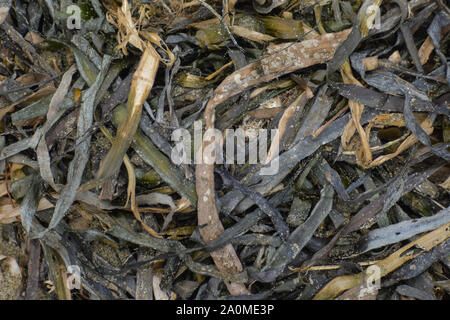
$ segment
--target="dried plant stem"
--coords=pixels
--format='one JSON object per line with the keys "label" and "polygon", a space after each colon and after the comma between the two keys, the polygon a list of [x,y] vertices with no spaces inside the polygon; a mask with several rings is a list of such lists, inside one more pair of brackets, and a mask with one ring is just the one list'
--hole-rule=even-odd
{"label": "dried plant stem", "polygon": [[225,69],[230,66],[233,65],[233,61],[231,61],[221,67],[217,70],[208,76],[204,78],[206,79],[205,80],[209,81],[211,80],[219,74]]}
{"label": "dried plant stem", "polygon": [[[348,104],[351,111],[352,118],[351,119],[344,130],[344,134],[342,136],[341,142],[344,149],[348,149],[348,144],[350,140],[353,135],[355,130],[357,130],[359,134],[362,146],[362,150],[363,159],[358,158],[359,162],[362,160],[362,164],[366,164],[372,162],[372,154],[370,149],[370,145],[366,133],[362,127],[360,123],[361,117],[364,110],[364,105],[358,102],[353,100],[349,100]],[[350,65],[348,60],[341,66],[341,73],[344,83],[349,83],[361,86],[363,85],[353,76]]]}

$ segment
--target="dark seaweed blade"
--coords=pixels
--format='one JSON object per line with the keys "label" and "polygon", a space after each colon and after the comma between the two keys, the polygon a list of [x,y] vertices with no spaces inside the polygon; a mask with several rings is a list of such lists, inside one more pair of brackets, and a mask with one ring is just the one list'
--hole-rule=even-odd
{"label": "dark seaweed blade", "polygon": [[416,68],[420,73],[424,72],[423,68],[420,62],[420,58],[419,57],[417,48],[415,45],[412,33],[410,29],[407,25],[408,24],[402,24],[400,28],[406,44],[409,53],[413,61]]}
{"label": "dark seaweed blade", "polygon": [[[266,216],[260,209],[258,209],[249,213],[248,213],[241,219],[236,223],[230,227],[229,227],[217,238],[211,241],[207,245],[208,251],[213,251],[218,248],[220,248],[231,242],[235,238],[239,236],[243,235],[258,223],[262,219]],[[292,189],[287,189],[286,191],[278,193],[268,200],[271,205],[276,207],[283,199],[288,193],[292,192]]]}
{"label": "dark seaweed blade", "polygon": [[23,226],[27,232],[30,232],[33,218],[38,208],[39,202],[41,196],[42,180],[39,176],[33,174],[30,183],[28,191],[25,195],[20,207],[20,213]]}
{"label": "dark seaweed blade", "polygon": [[283,240],[287,240],[289,236],[289,229],[280,213],[279,213],[277,209],[270,205],[270,204],[261,194],[246,187],[242,185],[235,179],[225,170],[221,169],[217,169],[223,180],[226,186],[232,186],[236,189],[240,191],[245,195],[255,202],[258,206],[266,215],[270,217],[276,229],[280,235]]}
{"label": "dark seaweed blade", "polygon": [[[378,110],[396,112],[403,112],[405,100],[403,97],[393,96],[385,93],[381,93],[371,89],[365,88],[351,84],[342,84],[334,83],[330,85],[338,90],[339,94],[346,98],[351,99]],[[433,112],[450,116],[450,110],[444,105],[434,105],[432,102],[416,99],[410,103],[410,108],[415,112]]]}
{"label": "dark seaweed blade", "polygon": [[395,243],[412,237],[417,234],[429,231],[437,228],[442,225],[450,222],[450,208],[446,208],[430,217],[425,217],[418,219],[409,220],[387,226],[387,227],[376,229],[363,236],[360,241],[359,249],[359,253],[363,253],[386,245]]}
{"label": "dark seaweed blade", "polygon": [[412,113],[410,105],[412,101],[416,100],[416,98],[411,97],[409,93],[405,90],[405,98],[404,111],[403,111],[405,122],[407,126],[414,134],[419,140],[422,143],[431,149],[433,153],[434,153],[447,161],[450,161],[450,153],[446,151],[447,145],[444,145],[440,147],[435,147],[431,145],[431,141],[428,135],[419,124]]}
{"label": "dark seaweed blade", "polygon": [[384,194],[361,209],[350,221],[350,222],[337,232],[330,242],[313,256],[309,261],[305,262],[303,266],[307,268],[314,265],[327,256],[330,251],[334,246],[339,238],[352,232],[357,230],[371,219],[374,219],[379,212],[384,212],[397,202],[400,197],[409,192],[416,186],[420,184],[431,175],[438,171],[443,166],[438,166],[419,173],[412,174],[408,176],[399,175]]}
{"label": "dark seaweed blade", "polygon": [[326,175],[326,179],[328,180],[335,190],[341,199],[345,201],[349,201],[350,197],[345,188],[343,184],[339,175],[334,169],[330,168],[325,175]]}
{"label": "dark seaweed blade", "polygon": [[434,295],[427,292],[418,288],[407,285],[401,285],[396,288],[396,292],[406,297],[411,297],[420,300],[436,300],[436,298]]}
{"label": "dark seaweed blade", "polygon": [[292,144],[298,143],[301,140],[313,134],[320,126],[326,118],[330,110],[331,106],[333,102],[333,99],[327,95],[328,85],[324,85],[317,91],[316,98],[313,104],[307,114],[304,118],[302,124],[298,130],[296,134],[295,138]]}
{"label": "dark seaweed blade", "polygon": [[449,63],[445,55],[441,52],[440,47],[440,43],[442,36],[441,30],[450,24],[450,17],[443,12],[438,12],[435,16],[432,22],[426,31],[432,40],[436,53],[441,60],[442,64],[446,66],[446,74],[448,83],[450,83],[450,72]]}
{"label": "dark seaweed blade", "polygon": [[321,198],[312,211],[308,219],[293,232],[290,236],[287,243],[283,244],[279,247],[272,260],[266,265],[262,271],[265,273],[270,273],[273,277],[266,278],[265,281],[270,282],[276,279],[277,276],[283,271],[287,264],[291,262],[301,251],[313,235],[319,226],[328,215],[332,208],[334,191],[330,185],[325,185],[321,192]]}
{"label": "dark seaweed blade", "polygon": [[348,37],[341,46],[339,46],[333,58],[327,65],[327,74],[330,75],[339,69],[343,64],[350,56],[358,46],[362,39],[362,36],[358,26],[354,26],[351,32]]}

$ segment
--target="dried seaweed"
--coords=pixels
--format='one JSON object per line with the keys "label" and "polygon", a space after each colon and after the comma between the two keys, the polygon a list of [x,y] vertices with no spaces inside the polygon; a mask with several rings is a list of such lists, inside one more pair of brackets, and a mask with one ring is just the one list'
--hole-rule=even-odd
{"label": "dried seaweed", "polygon": [[350,1],[346,0],[160,1],[89,1],[70,4],[66,1],[0,0],[0,271],[0,298],[87,300],[238,300],[330,299],[345,300],[446,300],[449,296],[449,152],[450,130],[448,45],[450,25],[448,4],[441,0]]}

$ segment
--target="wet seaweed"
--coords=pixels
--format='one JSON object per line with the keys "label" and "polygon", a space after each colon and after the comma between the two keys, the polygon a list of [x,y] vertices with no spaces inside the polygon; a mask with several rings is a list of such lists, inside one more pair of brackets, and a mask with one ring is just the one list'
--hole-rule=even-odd
{"label": "wet seaweed", "polygon": [[[282,0],[276,1],[87,1],[79,4],[79,21],[68,13],[67,1],[0,1],[0,298],[14,299],[107,300],[177,300],[354,299],[395,299],[444,300],[449,298],[449,213],[450,73],[448,58],[450,22],[448,5],[442,1],[419,0],[313,1]],[[368,276],[380,285],[368,287]]]}

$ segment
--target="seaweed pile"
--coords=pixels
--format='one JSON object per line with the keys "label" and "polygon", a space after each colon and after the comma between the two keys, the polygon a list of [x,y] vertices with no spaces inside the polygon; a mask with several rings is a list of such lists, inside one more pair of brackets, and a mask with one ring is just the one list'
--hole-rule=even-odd
{"label": "seaweed pile", "polygon": [[450,9],[443,0],[240,0],[195,0],[188,2],[173,0],[98,0],[84,1],[48,0],[0,0],[0,299],[27,299],[96,300],[125,299],[150,300],[265,299],[448,300],[450,291],[450,151],[450,61]]}

